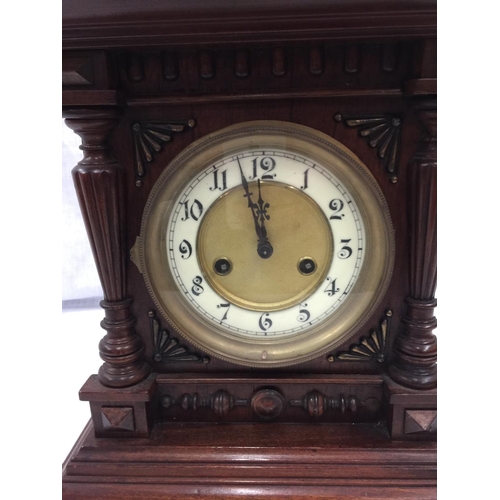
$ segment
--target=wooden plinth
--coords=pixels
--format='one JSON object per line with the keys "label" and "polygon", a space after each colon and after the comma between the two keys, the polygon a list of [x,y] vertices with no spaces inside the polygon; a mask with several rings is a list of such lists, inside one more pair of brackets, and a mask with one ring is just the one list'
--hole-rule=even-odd
{"label": "wooden plinth", "polygon": [[214,500],[218,498],[243,500],[253,498],[308,499],[413,499],[424,500],[436,498],[436,442],[391,441],[385,429],[379,425],[355,424],[188,424],[162,423],[155,426],[150,438],[115,439],[95,438],[90,422],[63,467],[63,500],[98,499],[114,500],[201,499]]}

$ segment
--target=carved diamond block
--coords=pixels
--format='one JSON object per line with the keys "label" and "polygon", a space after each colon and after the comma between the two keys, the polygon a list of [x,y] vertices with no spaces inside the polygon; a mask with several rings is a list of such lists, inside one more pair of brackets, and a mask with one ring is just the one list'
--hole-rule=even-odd
{"label": "carved diamond block", "polygon": [[133,411],[133,407],[102,407],[101,410],[102,423],[105,430],[117,430],[134,431],[135,425]]}
{"label": "carved diamond block", "polygon": [[406,410],[405,413],[404,434],[408,434],[424,432],[437,432],[437,410]]}

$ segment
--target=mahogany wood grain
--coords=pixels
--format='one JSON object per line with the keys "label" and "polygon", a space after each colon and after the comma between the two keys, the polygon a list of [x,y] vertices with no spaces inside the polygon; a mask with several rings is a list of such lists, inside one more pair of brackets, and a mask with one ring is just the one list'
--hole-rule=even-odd
{"label": "mahogany wood grain", "polygon": [[389,372],[394,380],[409,387],[420,389],[434,388],[437,383],[437,340],[432,330],[438,325],[433,313],[437,303],[434,297],[437,277],[437,124],[436,101],[431,99],[417,101],[418,115],[427,129],[420,146],[410,165],[411,175],[410,195],[408,199],[410,215],[410,250],[409,261],[411,296],[406,300],[407,312],[403,320],[406,329],[397,339],[395,346],[395,362],[389,368]]}
{"label": "mahogany wood grain", "polygon": [[[432,330],[435,325],[435,105],[426,98],[437,93],[436,1],[430,0],[261,0],[236,2],[195,0],[103,2],[99,0],[63,0],[63,103],[68,125],[82,137],[84,158],[75,169],[75,183],[104,292],[106,334],[99,348],[105,362],[98,375],[89,377],[79,396],[91,404],[93,424],[88,426],[64,466],[63,499],[243,499],[247,498],[320,499],[436,499],[436,344]],[[206,356],[172,327],[164,337],[185,349],[180,357],[160,355],[150,327],[167,328],[129,254],[140,232],[143,211],[154,184],[173,158],[196,140],[235,123],[253,120],[283,120],[309,126],[341,142],[367,166],[387,201],[396,234],[396,256],[391,283],[378,308],[358,332],[330,354],[302,364],[273,370],[251,369]],[[391,117],[398,139],[390,172],[379,148],[338,116],[358,118]],[[137,132],[151,129],[151,124],[183,125],[144,160],[138,180]],[[378,339],[383,328],[384,340],[374,356],[360,359],[347,355],[367,339]]]}
{"label": "mahogany wood grain", "polygon": [[381,40],[435,36],[437,16],[435,0],[387,0],[381,1],[363,0],[257,0],[228,5],[227,1],[181,0],[144,0],[139,3],[133,0],[109,3],[96,0],[64,0],[63,5],[63,48],[103,48],[190,45],[210,45],[254,43],[285,41],[339,39]]}
{"label": "mahogany wood grain", "polygon": [[121,445],[114,440],[93,438],[89,429],[81,446],[68,461],[64,472],[63,499],[119,499],[171,498],[182,499],[197,495],[211,499],[221,495],[229,499],[256,497],[297,499],[332,498],[434,499],[436,475],[435,463],[436,444],[393,441],[377,426],[369,425],[328,426],[312,424],[298,428],[294,424],[200,425],[157,424],[151,439],[132,439]]}
{"label": "mahogany wood grain", "polygon": [[83,158],[72,171],[75,187],[104,295],[101,305],[105,310],[106,315],[101,326],[108,331],[106,335],[101,341],[99,347],[101,357],[105,362],[99,370],[100,381],[105,385],[112,387],[122,387],[135,384],[143,380],[149,373],[149,367],[143,360],[143,343],[134,330],[135,319],[130,313],[130,300],[126,296],[125,229],[124,168],[109,156],[106,140],[116,121],[116,113],[114,109],[78,109],[65,111],[66,124],[82,138]]}

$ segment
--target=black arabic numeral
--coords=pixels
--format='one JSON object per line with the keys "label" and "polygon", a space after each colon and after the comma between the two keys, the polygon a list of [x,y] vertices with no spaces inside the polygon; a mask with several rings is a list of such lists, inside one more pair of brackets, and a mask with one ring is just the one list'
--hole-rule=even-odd
{"label": "black arabic numeral", "polygon": [[185,221],[191,217],[194,221],[198,221],[203,213],[203,204],[198,200],[196,198],[189,208],[189,200],[180,203],[184,206],[184,217],[180,220]]}
{"label": "black arabic numeral", "polygon": [[214,186],[209,188],[211,191],[218,190],[223,191],[228,188],[227,187],[227,172],[225,169],[221,174],[222,187],[219,187],[219,172],[220,171],[216,170],[213,172],[214,180]]}
{"label": "black arabic numeral", "polygon": [[259,326],[262,331],[267,331],[272,325],[272,321],[269,317],[269,313],[266,313],[262,314],[259,320]]}
{"label": "black arabic numeral", "polygon": [[306,302],[305,304],[301,304],[302,309],[299,310],[299,316],[297,317],[297,321],[302,322],[306,322],[309,320],[310,316],[310,312],[306,309],[305,309],[307,306]]}
{"label": "black arabic numeral", "polygon": [[352,248],[346,245],[348,243],[352,240],[348,239],[342,239],[341,242],[344,245],[341,250],[337,254],[340,259],[345,259],[349,258],[352,254]]}
{"label": "black arabic numeral", "polygon": [[192,290],[191,288],[193,294],[197,296],[201,295],[203,293],[204,289],[201,285],[203,280],[200,276],[196,276],[192,281],[193,285]]}
{"label": "black arabic numeral", "polygon": [[[275,174],[270,175],[270,172],[273,171],[276,166],[276,162],[273,158],[269,157],[264,157],[260,159],[259,167],[267,173],[260,178],[263,180],[267,180],[272,179],[277,175]],[[258,174],[257,170],[258,158],[256,158],[252,160],[253,170],[253,179],[257,178]]]}
{"label": "black arabic numeral", "polygon": [[331,220],[341,220],[344,215],[345,214],[336,215],[340,213],[344,207],[344,202],[340,199],[334,199],[330,201],[329,208],[335,213],[328,218]]}
{"label": "black arabic numeral", "polygon": [[301,186],[301,189],[304,190],[308,188],[308,173],[309,169],[307,169],[304,173],[304,179],[303,186]]}
{"label": "black arabic numeral", "polygon": [[179,248],[179,250],[182,255],[183,260],[184,259],[188,259],[192,254],[192,247],[190,243],[186,240],[185,239],[180,243]]}
{"label": "black arabic numeral", "polygon": [[330,282],[324,290],[325,294],[326,292],[329,297],[331,297],[340,291],[340,290],[336,285],[336,279],[331,280],[331,278],[327,276],[326,280]]}
{"label": "black arabic numeral", "polygon": [[229,303],[224,303],[217,305],[217,308],[226,308],[226,310],[224,316],[223,316],[221,321],[225,321],[227,318],[227,317],[229,310],[231,304]]}

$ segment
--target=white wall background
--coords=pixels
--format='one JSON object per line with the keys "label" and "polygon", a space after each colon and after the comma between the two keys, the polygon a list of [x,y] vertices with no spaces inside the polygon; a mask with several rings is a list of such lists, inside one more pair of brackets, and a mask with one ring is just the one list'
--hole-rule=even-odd
{"label": "white wall background", "polygon": [[[62,125],[62,254],[62,296],[63,306],[77,306],[79,302],[84,304],[88,298],[101,296],[102,292],[79,207],[71,175],[71,169],[82,159],[82,153],[79,147],[81,143],[80,137],[65,125],[63,120]],[[69,300],[73,304],[66,304]]]}
{"label": "white wall background", "polygon": [[60,438],[60,448],[58,452],[61,462],[65,459],[90,417],[90,410],[88,402],[79,402],[78,391],[91,374],[96,373],[102,362],[98,353],[98,343],[105,333],[99,325],[104,316],[103,310],[97,305],[102,298],[102,292],[72,180],[71,171],[82,157],[80,137],[62,122],[62,208],[61,237],[62,249],[61,253],[62,279],[62,321],[61,328],[63,341],[69,352],[74,354],[61,357],[61,368],[66,375],[61,382],[61,399],[64,404],[64,416],[61,420],[59,432]]}

